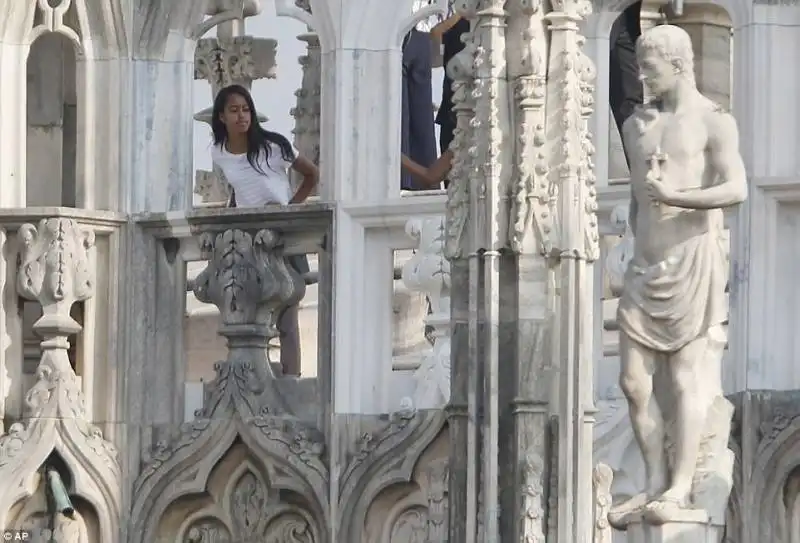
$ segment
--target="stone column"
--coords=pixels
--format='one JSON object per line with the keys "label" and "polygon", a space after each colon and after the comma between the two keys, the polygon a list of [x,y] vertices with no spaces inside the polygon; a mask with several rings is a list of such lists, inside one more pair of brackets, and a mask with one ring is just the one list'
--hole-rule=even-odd
{"label": "stone column", "polygon": [[31,22],[38,7],[34,1],[21,3],[14,0],[1,0],[0,6],[5,18],[0,34],[0,68],[4,75],[0,80],[0,128],[3,134],[7,134],[0,146],[0,185],[4,188],[0,192],[0,207],[26,207],[26,106],[26,77],[27,59],[30,49],[30,35],[32,28]]}
{"label": "stone column", "polygon": [[501,471],[501,512],[509,512],[502,521],[501,539],[510,541],[543,540],[548,533],[547,519],[549,483],[553,468],[550,416],[551,412],[552,362],[549,357],[552,329],[551,274],[545,256],[553,247],[553,222],[547,183],[546,127],[547,71],[545,63],[534,61],[547,55],[546,11],[530,3],[517,1],[507,4],[509,11],[506,52],[509,79],[514,93],[512,112],[513,132],[518,135],[515,142],[514,171],[511,181],[511,217],[509,221],[510,246],[517,258],[502,274],[501,285],[509,284],[507,298],[510,302],[501,312],[501,360],[505,361],[501,368],[500,397],[509,398],[501,424],[500,437],[510,432],[509,450],[501,453],[501,466],[510,466]]}
{"label": "stone column", "polygon": [[[301,88],[296,91],[297,100],[296,107],[291,109],[291,114],[295,119],[294,144],[300,153],[318,165],[320,158],[320,126],[321,104],[321,68],[322,62],[319,35],[309,27],[308,32],[299,35],[297,39],[306,43],[306,55],[298,58],[303,72]],[[296,5],[310,13],[310,7],[307,0],[296,0]],[[314,194],[319,191],[319,187],[315,187]]]}
{"label": "stone column", "polygon": [[320,199],[337,203],[336,218],[337,224],[332,241],[335,263],[333,320],[338,326],[333,338],[335,406],[336,413],[378,413],[385,409],[384,387],[388,386],[387,343],[380,334],[365,336],[362,330],[374,326],[375,314],[386,310],[380,293],[392,270],[385,239],[359,217],[371,206],[399,197],[402,57],[401,48],[403,37],[418,19],[428,15],[430,11],[412,13],[412,0],[389,2],[378,0],[358,0],[350,2],[335,2],[331,0],[310,0],[311,13],[287,0],[277,0],[278,14],[295,17],[317,31],[320,43],[322,70],[320,109],[320,168],[321,172]]}
{"label": "stone column", "polygon": [[640,25],[642,33],[657,25],[666,23],[666,19],[662,11],[663,5],[657,2],[647,1],[643,1],[640,13]]}
{"label": "stone column", "polygon": [[597,206],[593,160],[594,148],[588,122],[593,111],[595,66],[583,50],[584,40],[577,25],[592,9],[591,3],[580,0],[567,0],[556,4],[546,18],[550,24],[550,63],[548,67],[547,107],[553,116],[548,116],[546,141],[559,143],[549,148],[549,182],[559,186],[555,204],[557,217],[552,254],[557,260],[554,332],[552,342],[552,358],[559,364],[557,398],[553,403],[558,423],[556,535],[554,541],[565,543],[590,540],[592,532],[592,461],[594,416],[593,383],[594,282],[593,263],[599,256],[599,234],[596,214]]}
{"label": "stone column", "polygon": [[731,252],[729,366],[737,376],[735,390],[725,390],[730,393],[746,389],[797,390],[800,386],[796,366],[770,334],[780,327],[785,316],[767,304],[782,297],[790,285],[788,281],[782,284],[775,272],[780,265],[775,255],[783,251],[774,236],[779,221],[777,211],[791,208],[783,205],[793,201],[800,185],[797,180],[800,163],[797,143],[800,139],[800,121],[796,102],[786,94],[800,85],[800,66],[796,63],[782,62],[775,53],[800,49],[800,7],[793,5],[760,6],[744,19],[734,18],[732,110],[739,126],[740,147],[749,178],[750,196],[739,209],[731,231]]}
{"label": "stone column", "polygon": [[684,7],[683,15],[679,17],[670,17],[669,22],[684,29],[690,35],[695,53],[694,63],[697,86],[699,91],[726,109],[730,108],[731,88],[731,57],[732,25],[730,17],[724,7],[710,4],[689,4]]}
{"label": "stone column", "polygon": [[194,63],[197,38],[209,29],[208,25],[201,25],[208,1],[179,0],[178,3],[148,2],[141,0],[135,27],[130,75],[131,80],[130,171],[123,209],[132,212],[185,210],[191,207],[193,168],[193,116],[191,96],[195,70]]}

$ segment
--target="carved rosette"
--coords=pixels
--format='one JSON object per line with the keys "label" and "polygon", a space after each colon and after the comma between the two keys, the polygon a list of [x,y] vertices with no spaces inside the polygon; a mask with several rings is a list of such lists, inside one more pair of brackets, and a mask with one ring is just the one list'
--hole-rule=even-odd
{"label": "carved rosette", "polygon": [[94,280],[91,256],[94,243],[94,233],[83,231],[72,219],[52,218],[42,220],[37,227],[29,224],[22,225],[17,233],[20,244],[20,261],[17,278],[17,288],[20,295],[41,303],[43,316],[34,323],[34,329],[41,338],[42,356],[36,373],[37,381],[25,396],[23,422],[12,424],[7,434],[0,436],[0,480],[4,481],[4,488],[16,490],[0,494],[0,527],[5,526],[9,509],[20,500],[29,497],[36,490],[28,486],[29,477],[41,466],[54,450],[64,459],[72,473],[76,485],[74,492],[90,501],[98,511],[103,537],[114,541],[119,524],[119,505],[121,476],[116,449],[89,420],[80,381],[71,366],[67,352],[69,346],[68,337],[80,331],[81,326],[70,317],[70,309],[74,303],[89,299],[93,294]]}
{"label": "carved rosette", "polygon": [[406,233],[418,242],[417,253],[403,266],[402,277],[406,287],[413,291],[426,293],[432,311],[425,323],[433,327],[433,346],[423,357],[419,369],[415,372],[416,390],[411,402],[417,409],[443,408],[450,398],[450,264],[444,255],[446,224],[444,218],[412,219],[406,224]]}
{"label": "carved rosette", "polygon": [[233,84],[237,84],[249,88],[254,80],[265,78],[275,78],[277,43],[275,39],[261,38],[256,38],[249,36],[237,36],[229,39],[208,38],[199,40],[195,53],[195,79],[203,79],[208,80],[212,87],[212,95],[216,96],[220,89]]}

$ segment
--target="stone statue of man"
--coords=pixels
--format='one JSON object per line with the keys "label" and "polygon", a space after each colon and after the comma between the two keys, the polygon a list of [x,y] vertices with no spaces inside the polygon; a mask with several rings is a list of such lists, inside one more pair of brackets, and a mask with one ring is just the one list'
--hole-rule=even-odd
{"label": "stone statue of man", "polygon": [[632,115],[623,125],[623,136],[631,161],[631,189],[630,222],[635,241],[633,257],[626,272],[619,307],[621,370],[620,383],[627,400],[633,429],[645,461],[647,486],[644,492],[611,511],[609,518],[613,524],[624,524],[623,517],[634,512],[655,523],[666,522],[686,509],[697,509],[695,494],[701,444],[707,437],[709,423],[723,432],[721,450],[726,452],[731,411],[726,412],[719,424],[711,413],[724,401],[721,382],[721,360],[726,341],[728,260],[723,240],[723,209],[743,202],[747,195],[746,173],[738,148],[738,134],[735,118],[697,91],[693,69],[693,52],[689,35],[679,27],[664,24],[645,32],[637,42],[637,57],[641,78],[655,99]]}

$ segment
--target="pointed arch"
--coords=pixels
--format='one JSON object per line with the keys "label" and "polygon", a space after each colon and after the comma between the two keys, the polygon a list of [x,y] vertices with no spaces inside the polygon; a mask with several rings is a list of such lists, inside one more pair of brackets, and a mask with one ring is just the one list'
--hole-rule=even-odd
{"label": "pointed arch", "polygon": [[800,465],[800,415],[790,419],[779,415],[768,430],[764,432],[765,436],[757,447],[754,464],[750,472],[755,475],[751,477],[752,490],[746,494],[751,498],[751,503],[746,504],[748,511],[755,511],[750,518],[758,518],[759,522],[747,528],[748,534],[745,540],[758,540],[759,534],[771,533],[775,541],[783,540],[785,528],[785,506],[783,502],[783,491],[785,483],[790,474]]}
{"label": "pointed arch", "polygon": [[99,433],[93,433],[91,427],[84,433],[82,426],[87,423],[73,419],[40,418],[33,420],[27,429],[25,438],[15,456],[18,461],[0,466],[0,477],[7,491],[0,495],[0,526],[6,526],[8,513],[16,504],[33,496],[37,489],[37,471],[55,450],[71,472],[73,492],[92,506],[97,514],[100,525],[101,541],[118,541],[119,521],[121,512],[120,503],[120,474],[119,465],[103,452],[105,445]]}
{"label": "pointed arch", "polygon": [[172,503],[184,497],[205,492],[211,474],[238,438],[255,459],[259,459],[273,487],[295,493],[307,499],[312,513],[317,515],[319,526],[327,525],[327,499],[328,473],[322,461],[301,444],[304,438],[297,427],[287,426],[277,419],[257,418],[244,422],[237,415],[234,420],[197,421],[186,426],[174,445],[158,455],[156,460],[140,475],[134,486],[135,501],[131,513],[132,540],[145,543],[156,540],[159,521]]}
{"label": "pointed arch", "polygon": [[[406,426],[398,428],[391,425],[383,432],[376,435],[371,442],[376,444],[367,455],[356,455],[344,472],[339,489],[339,501],[341,505],[337,521],[340,530],[337,537],[343,541],[356,541],[364,524],[369,506],[381,492],[393,485],[411,481],[420,457],[446,426],[446,414],[441,410],[417,411]],[[398,450],[404,451],[399,455]]]}

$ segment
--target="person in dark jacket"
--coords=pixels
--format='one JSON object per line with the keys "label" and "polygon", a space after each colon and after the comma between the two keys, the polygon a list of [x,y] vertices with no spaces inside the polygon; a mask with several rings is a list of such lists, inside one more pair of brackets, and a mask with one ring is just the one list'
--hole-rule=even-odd
{"label": "person in dark jacket", "polygon": [[[636,42],[641,34],[641,26],[640,15],[642,2],[640,0],[627,8],[616,20],[612,26],[610,38],[609,91],[610,106],[617,127],[621,134],[623,125],[626,119],[632,115],[637,105],[643,104],[643,88],[640,80],[635,48]],[[627,151],[625,151],[627,161]]]}

